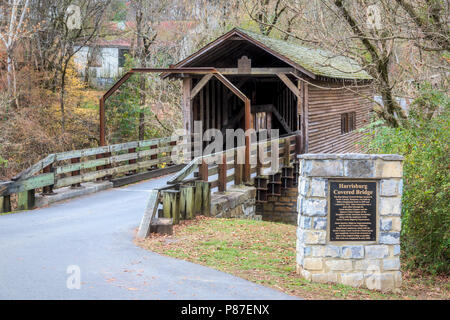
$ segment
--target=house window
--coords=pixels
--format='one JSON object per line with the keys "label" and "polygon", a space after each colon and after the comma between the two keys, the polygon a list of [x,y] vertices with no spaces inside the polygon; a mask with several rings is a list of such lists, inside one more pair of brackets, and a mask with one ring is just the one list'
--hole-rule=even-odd
{"label": "house window", "polygon": [[119,54],[118,59],[119,67],[124,67],[125,63],[125,54],[129,54],[129,49],[119,49]]}
{"label": "house window", "polygon": [[350,132],[356,129],[356,112],[347,112],[349,113],[345,113],[341,114],[341,134],[349,133]]}

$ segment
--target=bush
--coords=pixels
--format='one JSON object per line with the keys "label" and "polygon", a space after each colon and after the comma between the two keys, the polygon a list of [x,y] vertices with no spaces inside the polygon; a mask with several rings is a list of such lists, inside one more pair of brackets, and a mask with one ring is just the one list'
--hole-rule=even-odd
{"label": "bush", "polygon": [[449,119],[450,99],[442,93],[432,90],[427,86],[422,89],[422,94],[412,105],[407,123],[399,128],[387,127],[379,121],[372,124],[368,131],[368,137],[364,139],[370,153],[396,153],[404,156],[404,181],[402,213],[402,240],[403,260],[406,268],[429,272],[434,274],[441,273],[448,274],[450,268],[449,259],[449,218],[450,198],[448,193],[449,189],[449,178],[450,158],[448,145],[450,141],[449,132]]}

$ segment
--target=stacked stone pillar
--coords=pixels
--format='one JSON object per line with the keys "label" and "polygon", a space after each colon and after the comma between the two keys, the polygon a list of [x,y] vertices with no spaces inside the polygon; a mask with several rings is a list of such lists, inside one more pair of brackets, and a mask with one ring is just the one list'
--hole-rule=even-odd
{"label": "stacked stone pillar", "polygon": [[[401,209],[402,183],[402,165],[403,157],[396,155],[337,154],[306,154],[299,155],[300,163],[299,195],[297,204],[298,209],[297,250],[297,272],[309,281],[325,283],[330,282],[385,291],[393,291],[401,287],[400,253]],[[330,181],[369,182],[376,182],[376,236],[374,241],[330,241]]]}

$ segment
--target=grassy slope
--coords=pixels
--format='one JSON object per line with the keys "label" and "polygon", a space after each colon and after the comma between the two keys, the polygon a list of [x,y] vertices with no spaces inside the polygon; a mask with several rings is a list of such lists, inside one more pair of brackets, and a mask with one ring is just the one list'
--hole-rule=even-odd
{"label": "grassy slope", "polygon": [[287,293],[309,299],[428,299],[448,299],[450,296],[447,279],[431,282],[421,279],[405,277],[402,293],[396,294],[388,294],[340,285],[309,283],[298,276],[295,272],[295,263],[296,255],[295,251],[296,227],[284,224],[249,220],[204,218],[200,216],[195,220],[187,221],[175,226],[173,236],[161,236],[155,235],[145,240],[137,241],[137,244],[149,250],[163,254],[214,268]]}

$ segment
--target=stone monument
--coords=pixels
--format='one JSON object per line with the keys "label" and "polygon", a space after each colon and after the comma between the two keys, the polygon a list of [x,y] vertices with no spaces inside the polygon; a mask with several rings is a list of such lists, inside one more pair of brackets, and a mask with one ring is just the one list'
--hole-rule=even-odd
{"label": "stone monument", "polygon": [[403,157],[398,155],[347,154],[299,154],[300,164],[299,192],[298,203],[297,256],[297,272],[309,281],[325,283],[330,282],[385,291],[395,291],[401,286],[400,249],[402,180],[402,165]]}

